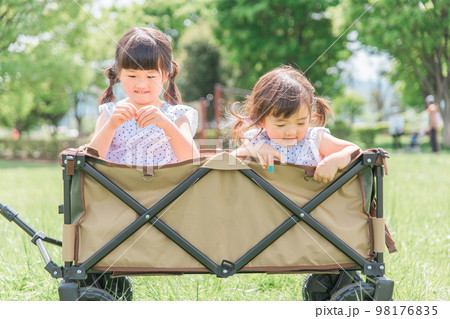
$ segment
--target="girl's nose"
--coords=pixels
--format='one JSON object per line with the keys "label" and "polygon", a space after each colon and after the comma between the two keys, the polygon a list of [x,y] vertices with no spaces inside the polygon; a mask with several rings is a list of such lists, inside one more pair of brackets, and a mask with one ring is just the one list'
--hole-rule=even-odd
{"label": "girl's nose", "polygon": [[296,129],[293,127],[288,127],[286,131],[286,135],[291,136],[295,136],[296,134]]}
{"label": "girl's nose", "polygon": [[144,80],[137,80],[136,85],[137,88],[145,88],[146,86],[146,81]]}

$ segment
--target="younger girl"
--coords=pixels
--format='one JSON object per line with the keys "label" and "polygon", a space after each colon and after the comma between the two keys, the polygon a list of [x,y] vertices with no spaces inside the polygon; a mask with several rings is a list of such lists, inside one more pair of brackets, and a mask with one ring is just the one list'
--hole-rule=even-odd
{"label": "younger girl", "polygon": [[269,171],[273,171],[274,157],[282,163],[288,162],[299,165],[316,166],[314,177],[317,182],[326,183],[333,179],[338,169],[344,168],[349,164],[352,154],[359,152],[359,147],[347,141],[336,138],[329,134],[329,130],[323,127],[327,123],[329,108],[323,99],[314,97],[314,89],[307,79],[298,71],[291,67],[285,66],[273,70],[264,75],[259,79],[245,104],[244,115],[234,114],[238,117],[232,132],[233,137],[238,140],[243,140],[243,144],[234,153],[239,156],[252,156],[258,158],[261,165],[265,168],[269,165]]}
{"label": "younger girl", "polygon": [[[197,114],[195,110],[185,105],[180,105],[181,99],[179,92],[174,83],[175,78],[179,70],[177,63],[172,60],[172,49],[169,41],[165,34],[155,28],[143,27],[135,27],[128,30],[119,41],[116,50],[114,64],[104,72],[109,80],[109,86],[105,91],[101,99],[100,115],[97,121],[94,136],[89,146],[98,150],[100,157],[110,161],[130,165],[157,166],[198,157],[198,151],[192,139],[197,127]],[[113,89],[119,81],[127,98],[116,102]],[[159,97],[163,89],[163,85],[169,80],[168,88],[164,93],[164,102]]]}

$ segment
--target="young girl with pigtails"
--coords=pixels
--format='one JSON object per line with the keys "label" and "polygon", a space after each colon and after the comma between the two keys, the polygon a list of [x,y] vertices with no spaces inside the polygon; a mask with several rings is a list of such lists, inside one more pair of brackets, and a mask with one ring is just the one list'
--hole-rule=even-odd
{"label": "young girl with pigtails", "polygon": [[[109,80],[109,85],[101,98],[100,114],[96,124],[95,132],[89,146],[98,150],[100,157],[113,162],[130,165],[159,166],[198,157],[199,153],[193,141],[197,126],[197,112],[192,108],[181,104],[180,94],[174,82],[179,70],[177,63],[172,58],[172,48],[169,40],[166,35],[156,28],[144,27],[133,27],[124,34],[117,44],[114,64],[104,72]],[[123,91],[127,97],[117,102],[114,95],[114,87],[118,82],[122,84]],[[163,89],[166,82],[169,82],[167,90]],[[163,100],[159,96],[164,91]]]}
{"label": "young girl with pigtails", "polygon": [[352,143],[332,136],[328,129],[324,128],[327,122],[328,114],[331,110],[324,99],[313,96],[315,91],[306,77],[297,70],[289,66],[285,66],[274,69],[262,76],[255,85],[251,94],[247,99],[244,105],[244,110],[239,114],[233,111],[237,119],[232,131],[232,137],[243,144],[234,153],[239,156],[252,156],[258,159],[260,164],[265,168],[269,167],[269,173],[274,171],[274,159],[278,159],[282,163],[291,163],[299,165],[315,166],[314,180],[323,183],[331,182],[338,170],[347,166],[351,160],[352,156],[360,151],[359,147]]}

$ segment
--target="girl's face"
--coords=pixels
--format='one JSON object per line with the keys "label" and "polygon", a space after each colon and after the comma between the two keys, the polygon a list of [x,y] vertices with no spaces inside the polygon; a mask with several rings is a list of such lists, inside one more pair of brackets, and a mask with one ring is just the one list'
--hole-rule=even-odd
{"label": "girl's face", "polygon": [[167,80],[167,75],[157,70],[147,70],[121,69],[119,76],[119,80],[121,81],[124,92],[129,98],[130,102],[139,108],[140,107],[148,105],[154,105],[158,107],[162,106],[162,103],[159,97],[163,89],[163,85]]}
{"label": "girl's face", "polygon": [[310,119],[309,112],[307,107],[300,107],[298,111],[289,117],[287,118],[275,118],[270,115],[265,117],[265,119],[260,123],[261,127],[265,128],[268,135],[270,139],[279,144],[286,147],[292,146],[305,137],[309,127],[309,123]]}

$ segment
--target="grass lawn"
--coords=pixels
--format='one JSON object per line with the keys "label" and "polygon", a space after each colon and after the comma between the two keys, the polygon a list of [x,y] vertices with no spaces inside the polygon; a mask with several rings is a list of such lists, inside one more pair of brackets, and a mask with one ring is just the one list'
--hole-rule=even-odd
{"label": "grass lawn", "polygon": [[[395,281],[394,300],[449,300],[450,282],[449,251],[449,224],[450,200],[448,193],[450,186],[450,153],[444,153],[438,156],[428,153],[391,152],[391,157],[388,161],[389,174],[385,179],[385,214],[387,223],[397,244],[398,252],[391,255],[385,253],[386,275]],[[211,275],[195,275],[152,277],[131,277],[135,300],[302,300],[301,286],[304,275],[275,275],[254,274],[250,275],[236,275],[224,280]],[[58,214],[57,206],[62,203],[62,173],[58,163],[17,162],[0,160],[0,203],[11,205],[30,226],[52,237],[61,239],[63,216]],[[44,263],[37,248],[30,242],[30,238],[20,229],[1,217],[0,268],[0,300],[58,300],[58,281],[52,278],[44,269]],[[50,255],[57,264],[61,265],[60,248],[47,244]]]}

